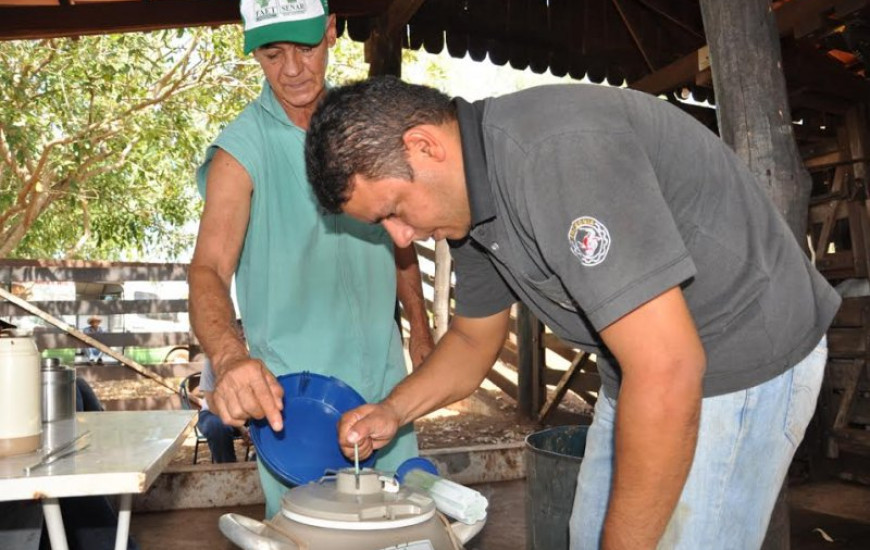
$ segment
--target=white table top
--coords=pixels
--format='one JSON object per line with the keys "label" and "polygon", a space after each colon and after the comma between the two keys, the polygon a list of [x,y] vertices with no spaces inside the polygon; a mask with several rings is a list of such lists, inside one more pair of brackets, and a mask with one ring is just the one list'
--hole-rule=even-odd
{"label": "white table top", "polygon": [[116,411],[76,413],[76,434],[90,431],[88,447],[76,453],[34,470],[28,477],[23,469],[39,461],[41,454],[33,453],[0,459],[0,501],[13,500],[130,493],[141,493],[146,490],[172,459],[191,428],[195,411]]}

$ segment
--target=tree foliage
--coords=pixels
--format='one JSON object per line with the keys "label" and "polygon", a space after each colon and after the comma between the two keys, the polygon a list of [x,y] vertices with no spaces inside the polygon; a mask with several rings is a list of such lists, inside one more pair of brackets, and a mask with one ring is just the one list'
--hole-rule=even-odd
{"label": "tree foliage", "polygon": [[[0,43],[0,257],[126,260],[185,259],[194,238],[192,229],[202,207],[193,175],[207,145],[261,90],[262,72],[251,56],[243,56],[240,26],[232,25],[216,29],[200,29]],[[344,37],[332,51],[328,79],[335,84],[367,77],[368,66],[363,60],[363,46]],[[405,52],[405,63],[423,63],[435,83],[445,80],[444,71],[414,52]]]}
{"label": "tree foliage", "polygon": [[0,43],[0,257],[134,259],[146,252],[168,258],[188,246],[192,237],[183,227],[198,214],[199,206],[191,175],[217,125],[233,116],[257,91],[259,80],[256,66],[241,62],[239,30],[229,27],[218,30],[167,31],[52,40]]}

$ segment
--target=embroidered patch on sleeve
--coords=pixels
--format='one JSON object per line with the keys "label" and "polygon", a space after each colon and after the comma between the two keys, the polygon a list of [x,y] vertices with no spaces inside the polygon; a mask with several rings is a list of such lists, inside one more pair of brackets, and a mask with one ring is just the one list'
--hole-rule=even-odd
{"label": "embroidered patch on sleeve", "polygon": [[572,222],[568,235],[571,251],[580,261],[583,266],[594,266],[603,262],[607,255],[611,244],[611,239],[607,227],[593,217],[584,216],[576,219]]}

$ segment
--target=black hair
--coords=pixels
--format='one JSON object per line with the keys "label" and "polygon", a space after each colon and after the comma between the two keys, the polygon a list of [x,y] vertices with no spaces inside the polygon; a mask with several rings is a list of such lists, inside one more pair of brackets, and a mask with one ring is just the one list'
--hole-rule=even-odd
{"label": "black hair", "polygon": [[395,177],[413,181],[413,172],[407,161],[403,138],[405,132],[414,127],[425,124],[439,125],[456,119],[455,107],[448,96],[433,88],[405,83],[394,77],[377,77],[328,90],[311,119],[305,142],[305,150],[308,179],[322,208],[330,213],[339,213],[350,196],[350,179],[356,174],[371,179]]}

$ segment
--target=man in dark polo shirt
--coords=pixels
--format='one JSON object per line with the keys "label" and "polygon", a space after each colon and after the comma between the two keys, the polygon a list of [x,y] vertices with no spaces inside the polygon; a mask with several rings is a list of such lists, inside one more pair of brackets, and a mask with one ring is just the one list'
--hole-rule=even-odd
{"label": "man in dark polo shirt", "polygon": [[814,410],[827,353],[824,335],[839,305],[839,297],[813,267],[747,167],[717,137],[680,110],[651,96],[627,90],[582,85],[548,86],[477,102],[453,101],[435,90],[384,78],[331,90],[313,117],[305,146],[310,180],[323,208],[385,226],[398,246],[432,237],[450,239],[456,267],[456,316],[431,356],[381,403],[367,405],[344,415],[338,435],[347,454],[358,441],[363,456],[387,443],[400,425],[472,393],[491,367],[507,335],[510,305],[521,299],[561,338],[596,355],[603,382],[582,464],[571,523],[571,548],[758,548],[789,464]]}

